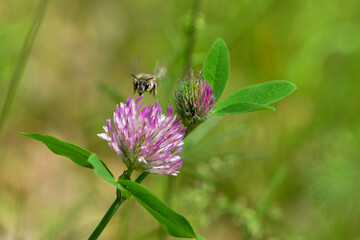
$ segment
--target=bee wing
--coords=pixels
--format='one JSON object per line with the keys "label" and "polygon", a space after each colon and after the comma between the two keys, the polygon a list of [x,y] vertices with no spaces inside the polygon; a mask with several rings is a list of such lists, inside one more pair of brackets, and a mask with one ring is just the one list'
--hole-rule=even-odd
{"label": "bee wing", "polygon": [[166,76],[167,72],[167,68],[161,65],[159,60],[158,62],[157,60],[154,70],[154,76],[158,79],[164,78]]}
{"label": "bee wing", "polygon": [[140,72],[140,56],[136,56],[138,57],[133,58],[131,62],[132,63],[132,67],[131,67],[133,71],[132,72],[136,73],[136,74]]}

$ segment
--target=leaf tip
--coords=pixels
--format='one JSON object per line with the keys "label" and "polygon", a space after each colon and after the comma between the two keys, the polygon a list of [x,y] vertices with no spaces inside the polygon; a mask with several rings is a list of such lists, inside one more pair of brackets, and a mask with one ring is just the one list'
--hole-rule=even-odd
{"label": "leaf tip", "polygon": [[289,81],[283,80],[278,80],[278,82],[281,82],[287,84],[289,88],[291,91],[290,93],[298,89],[298,87],[293,83]]}
{"label": "leaf tip", "polygon": [[225,43],[224,39],[220,37],[218,38],[217,38],[215,42],[220,42]]}
{"label": "leaf tip", "polygon": [[285,81],[289,84],[289,86],[290,84],[293,89],[293,91],[297,90],[298,88],[295,84],[289,81]]}

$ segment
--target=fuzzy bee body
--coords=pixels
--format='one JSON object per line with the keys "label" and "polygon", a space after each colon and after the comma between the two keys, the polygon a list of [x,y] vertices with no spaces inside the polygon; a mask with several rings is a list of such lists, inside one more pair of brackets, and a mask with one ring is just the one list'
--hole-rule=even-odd
{"label": "fuzzy bee body", "polygon": [[158,83],[157,82],[155,76],[145,73],[139,73],[141,74],[133,75],[132,74],[130,75],[134,77],[133,87],[134,85],[134,93],[137,92],[139,93],[139,97],[140,96],[145,92],[149,92],[149,93],[154,95],[155,96],[157,92]]}

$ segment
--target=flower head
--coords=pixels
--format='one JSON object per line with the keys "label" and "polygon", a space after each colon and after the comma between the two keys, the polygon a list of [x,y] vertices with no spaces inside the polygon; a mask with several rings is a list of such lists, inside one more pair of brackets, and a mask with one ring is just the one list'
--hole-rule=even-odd
{"label": "flower head", "polygon": [[177,121],[176,117],[173,113],[172,107],[168,107],[166,116],[161,113],[161,106],[156,102],[155,106],[150,105],[145,107],[141,110],[140,109],[143,103],[139,103],[142,97],[141,95],[136,101],[130,96],[126,104],[122,103],[116,106],[116,111],[113,115],[113,119],[107,119],[107,126],[104,126],[105,133],[98,134],[99,137],[107,141],[109,145],[123,161],[128,168],[132,168],[141,171],[147,171],[153,173],[168,175],[177,175],[178,171],[182,164],[183,158],[177,155],[182,151],[183,140],[185,133],[185,128],[179,129],[181,121]]}
{"label": "flower head", "polygon": [[195,128],[199,124],[203,122],[211,116],[212,111],[214,107],[214,100],[213,91],[210,84],[206,82],[203,78],[201,70],[198,74],[197,78],[194,77],[193,70],[191,70],[190,75],[183,79],[180,83],[175,92],[175,96],[176,110],[183,122],[185,126],[191,128]]}

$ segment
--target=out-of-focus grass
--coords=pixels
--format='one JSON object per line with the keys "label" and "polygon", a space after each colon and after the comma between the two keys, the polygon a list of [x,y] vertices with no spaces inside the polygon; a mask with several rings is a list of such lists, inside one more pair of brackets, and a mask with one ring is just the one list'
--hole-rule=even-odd
{"label": "out-of-focus grass", "polygon": [[[356,0],[335,1],[281,1],[269,0],[243,1],[228,0],[224,1],[200,1],[192,63],[196,70],[200,69],[206,53],[215,39],[221,36],[227,43],[230,51],[231,65],[230,81],[224,95],[247,85],[278,79],[293,81],[299,87],[296,92],[279,103],[275,113],[265,111],[232,116],[206,123],[207,131],[194,132],[193,137],[186,140],[189,145],[205,147],[185,149],[188,153],[184,163],[184,174],[179,174],[174,199],[174,208],[191,219],[197,232],[209,239],[356,239],[360,234],[358,227],[360,206],[358,201],[359,173],[358,142],[360,71],[358,65],[360,58],[360,2]],[[187,0],[181,4],[158,0],[149,2],[95,1],[74,1],[49,1],[47,14],[39,33],[1,139],[0,198],[0,239],[13,239],[19,236],[25,239],[37,239],[46,236],[62,236],[66,239],[86,239],[114,198],[114,190],[90,171],[79,169],[69,161],[51,154],[45,147],[18,135],[20,131],[50,134],[97,152],[116,174],[120,174],[123,166],[112,151],[96,135],[115,109],[114,98],[125,97],[133,94],[131,73],[136,69],[134,62],[139,59],[140,72],[152,72],[158,60],[167,68],[169,74],[159,82],[159,101],[163,104],[173,104],[169,98],[174,84],[183,71],[188,23],[193,1]],[[0,105],[4,101],[17,58],[38,1],[2,0],[0,6]],[[156,239],[152,231],[159,227],[148,214],[135,204],[130,219],[137,224],[129,224],[128,239]],[[116,239],[123,224],[121,210],[103,234],[101,239]],[[229,138],[229,142],[212,145],[211,139],[242,125],[246,127],[246,134]],[[151,176],[143,183],[153,192],[162,197],[166,177]],[[143,100],[148,104],[157,100],[147,94]],[[77,208],[76,216],[67,213]],[[103,84],[99,87],[99,78]]]}

